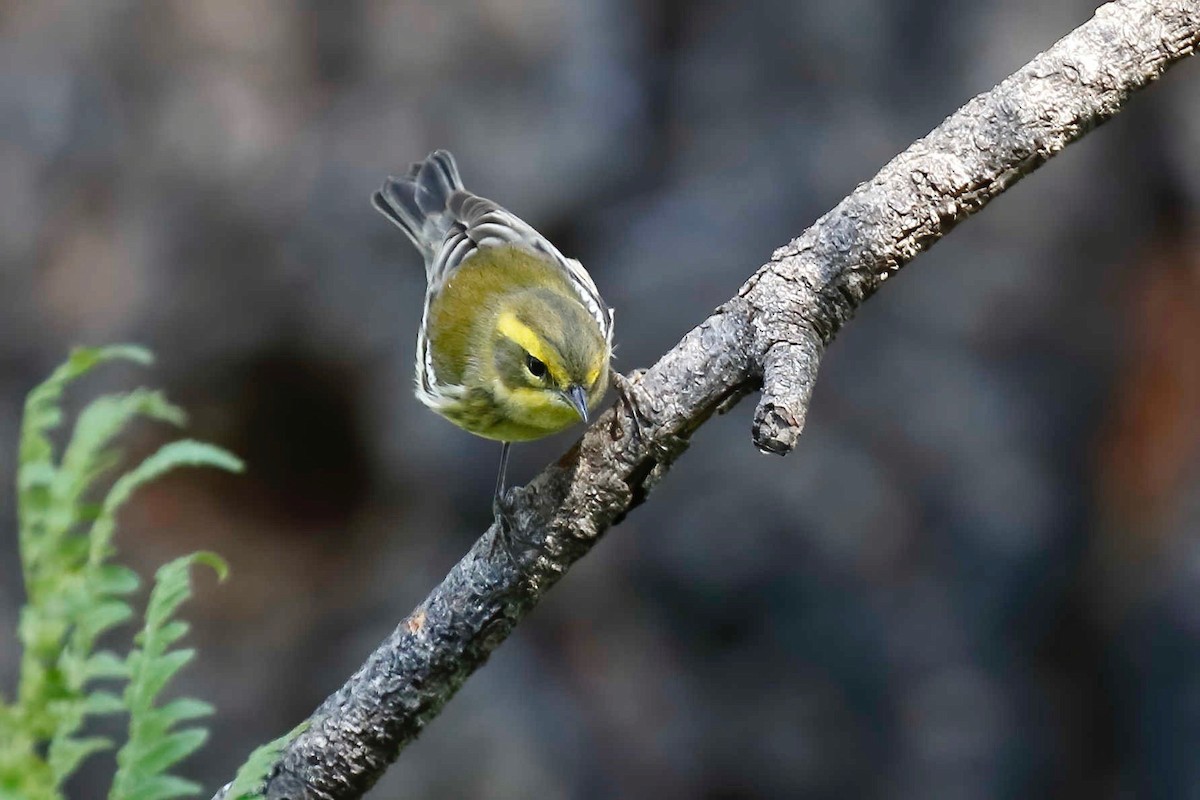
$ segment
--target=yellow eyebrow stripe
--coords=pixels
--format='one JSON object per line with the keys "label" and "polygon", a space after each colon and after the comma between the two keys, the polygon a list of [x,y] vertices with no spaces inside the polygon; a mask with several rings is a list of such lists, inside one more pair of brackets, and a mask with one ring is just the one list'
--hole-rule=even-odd
{"label": "yellow eyebrow stripe", "polygon": [[565,381],[564,370],[555,353],[547,347],[543,339],[530,328],[522,322],[512,312],[506,311],[500,314],[497,320],[497,330],[504,336],[522,347],[531,355],[546,365],[554,381],[560,385]]}

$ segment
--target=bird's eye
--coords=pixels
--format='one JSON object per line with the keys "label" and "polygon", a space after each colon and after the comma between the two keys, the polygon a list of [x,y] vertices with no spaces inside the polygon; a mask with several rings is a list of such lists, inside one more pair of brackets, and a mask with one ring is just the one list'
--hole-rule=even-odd
{"label": "bird's eye", "polygon": [[545,376],[547,371],[546,365],[541,361],[530,354],[526,354],[525,364],[529,372],[536,378],[541,378]]}

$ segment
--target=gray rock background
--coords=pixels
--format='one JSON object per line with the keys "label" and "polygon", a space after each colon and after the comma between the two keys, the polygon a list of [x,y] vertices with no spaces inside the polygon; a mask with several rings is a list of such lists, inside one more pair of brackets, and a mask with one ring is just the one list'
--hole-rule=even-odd
{"label": "gray rock background", "polygon": [[[182,473],[143,493],[125,514],[117,545],[144,574],[171,556],[201,547],[225,554],[235,574],[222,588],[203,581],[189,612],[201,656],[177,687],[218,704],[211,744],[183,770],[215,789],[252,748],[300,721],[428,591],[487,524],[497,448],[429,415],[409,391],[423,280],[418,255],[367,203],[382,178],[438,146],[456,152],[468,186],[509,206],[586,264],[617,313],[620,369],[645,366],[734,291],[756,266],[897,152],[1089,16],[1096,3],[725,0],[484,0],[453,2],[16,2],[0,4],[0,506],[0,688],[13,687],[19,586],[11,486],[22,397],[74,344],[143,341],[161,358],[153,375],[111,368],[72,393],[75,403],[104,388],[155,382],[194,412],[191,433],[230,447],[250,462],[244,478]],[[370,795],[375,798],[844,798],[1192,797],[1200,788],[1200,67],[1191,62],[965,225],[871,299],[830,350],[801,448],[785,461],[759,455],[749,443],[749,404],[709,424],[663,486],[564,580]],[[509,476],[528,476],[570,444],[572,434],[516,449]],[[71,796],[95,798],[110,763],[95,757]],[[129,437],[133,452],[146,452],[167,433],[147,425]]]}

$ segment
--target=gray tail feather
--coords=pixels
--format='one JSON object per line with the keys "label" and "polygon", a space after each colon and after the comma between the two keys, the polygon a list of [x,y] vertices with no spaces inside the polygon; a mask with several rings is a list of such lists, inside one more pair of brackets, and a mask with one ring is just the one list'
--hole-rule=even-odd
{"label": "gray tail feather", "polygon": [[432,260],[455,218],[446,210],[451,196],[463,187],[453,156],[446,150],[436,150],[423,161],[412,164],[406,176],[402,178],[389,177],[380,190],[374,193],[372,200],[373,206],[400,227],[426,257],[427,263]]}

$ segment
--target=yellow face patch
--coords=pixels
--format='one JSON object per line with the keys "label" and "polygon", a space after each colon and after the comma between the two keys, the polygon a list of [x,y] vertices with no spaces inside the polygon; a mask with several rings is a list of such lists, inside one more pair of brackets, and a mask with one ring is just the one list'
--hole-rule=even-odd
{"label": "yellow face patch", "polygon": [[502,335],[519,345],[532,356],[546,365],[553,381],[562,387],[567,381],[566,372],[557,354],[538,334],[522,322],[511,312],[505,311],[497,319],[497,329]]}
{"label": "yellow face patch", "polygon": [[594,386],[599,378],[602,370],[605,365],[605,361],[603,359],[589,370],[586,376],[587,386],[590,387]]}
{"label": "yellow face patch", "polygon": [[494,430],[484,435],[507,441],[520,441],[538,438],[564,429],[580,421],[576,411],[560,399],[552,390],[521,387],[510,389],[497,380],[494,385],[495,399],[504,410],[503,419]]}

